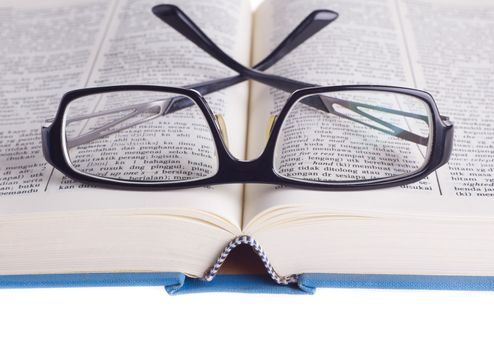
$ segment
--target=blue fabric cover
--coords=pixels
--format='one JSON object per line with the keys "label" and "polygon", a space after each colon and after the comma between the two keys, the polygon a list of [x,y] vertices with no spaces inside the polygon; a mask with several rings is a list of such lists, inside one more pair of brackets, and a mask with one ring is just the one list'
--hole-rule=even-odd
{"label": "blue fabric cover", "polygon": [[218,275],[210,282],[208,282],[197,279],[189,278],[185,278],[184,285],[180,288],[167,288],[167,291],[171,294],[183,294],[209,292],[226,292],[249,293],[278,294],[302,294],[313,293],[310,291],[299,289],[297,285],[278,285],[267,275]]}
{"label": "blue fabric cover", "polygon": [[52,274],[30,275],[0,275],[0,288],[45,288],[68,287],[126,286],[164,286],[166,291],[172,295],[205,292],[228,292],[251,293],[269,293],[302,294],[308,293],[295,286],[279,286],[266,275],[217,275],[212,282],[207,282],[197,279],[186,277],[183,273],[173,272],[159,273],[151,272],[149,273],[97,273],[75,274]]}
{"label": "blue fabric cover", "polygon": [[415,275],[384,275],[362,274],[335,274],[307,273],[300,275],[298,283],[299,287],[306,292],[313,293],[317,287],[336,288],[359,288],[382,289],[414,289],[437,290],[466,290],[489,291],[494,291],[494,276],[459,276]]}
{"label": "blue fabric cover", "polygon": [[171,272],[161,273],[151,272],[153,273],[94,273],[72,274],[51,274],[29,275],[0,275],[0,288],[45,288],[68,287],[91,287],[114,286],[164,286],[168,288],[178,287],[183,285],[185,277],[182,273]]}
{"label": "blue fabric cover", "polygon": [[56,287],[87,287],[110,286],[164,286],[167,292],[172,295],[209,292],[265,293],[300,294],[313,294],[318,287],[335,288],[409,289],[462,290],[494,291],[494,276],[441,276],[419,275],[381,275],[308,273],[300,275],[298,285],[284,286],[278,285],[266,275],[219,275],[211,282],[190,278],[181,273],[175,272],[150,272],[148,273],[103,273],[69,274],[17,275],[0,275],[0,288],[33,288]]}

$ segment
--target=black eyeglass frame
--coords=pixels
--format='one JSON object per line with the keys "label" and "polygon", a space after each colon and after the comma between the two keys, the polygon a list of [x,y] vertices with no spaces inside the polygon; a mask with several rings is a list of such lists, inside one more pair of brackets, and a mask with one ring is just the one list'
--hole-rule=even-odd
{"label": "black eyeglass frame", "polygon": [[[369,85],[359,85],[312,87],[297,90],[291,94],[273,125],[264,150],[258,158],[250,160],[240,160],[233,156],[225,143],[213,113],[202,95],[198,92],[192,89],[146,85],[120,85],[83,89],[70,91],[63,96],[54,120],[51,124],[42,127],[43,154],[48,162],[63,173],[73,179],[86,184],[115,189],[146,190],[175,189],[236,183],[259,183],[290,186],[306,189],[342,191],[376,189],[404,185],[415,182],[427,176],[448,161],[452,150],[453,134],[453,125],[446,116],[441,117],[432,96],[426,92],[410,88]],[[378,179],[335,182],[325,182],[288,178],[277,173],[274,167],[275,146],[282,126],[293,105],[305,97],[316,94],[355,90],[388,92],[409,95],[424,101],[432,113],[431,136],[429,155],[421,168],[413,173]],[[131,90],[150,91],[177,94],[190,98],[200,109],[204,115],[212,134],[217,152],[218,166],[217,173],[207,178],[177,182],[139,181],[106,178],[81,172],[72,166],[66,147],[64,125],[65,111],[70,102],[83,96],[120,91],[133,91]]]}

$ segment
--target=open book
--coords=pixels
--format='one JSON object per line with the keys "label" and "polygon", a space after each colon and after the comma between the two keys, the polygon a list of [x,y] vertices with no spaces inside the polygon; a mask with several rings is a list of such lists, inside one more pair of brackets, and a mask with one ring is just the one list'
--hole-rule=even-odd
{"label": "open book", "polygon": [[[160,2],[144,0],[15,2],[2,0],[0,6],[2,34],[0,54],[0,275],[65,274],[108,272],[180,272],[192,277],[213,276],[233,245],[247,243],[255,248],[277,281],[292,281],[302,273],[405,275],[494,276],[494,61],[494,5],[489,1],[362,0],[347,1],[267,0],[252,14],[248,0],[217,0],[213,2],[175,1],[227,53],[250,67],[267,55],[305,15],[316,9],[325,8],[339,12],[339,19],[289,54],[267,72],[320,85],[379,84],[419,88],[433,93],[441,113],[450,116],[457,129],[451,162],[423,181],[402,187],[361,192],[322,192],[264,185],[226,185],[174,191],[143,192],[110,190],[87,186],[68,179],[46,163],[41,150],[40,127],[44,120],[53,116],[63,92],[78,88],[122,84],[147,84],[179,86],[235,75],[151,14],[151,8]],[[240,159],[255,159],[263,150],[269,115],[279,112],[288,94],[255,82],[246,82],[205,97],[213,112],[224,115],[231,152]],[[240,273],[251,263],[245,260],[239,270],[231,267],[230,272]]]}

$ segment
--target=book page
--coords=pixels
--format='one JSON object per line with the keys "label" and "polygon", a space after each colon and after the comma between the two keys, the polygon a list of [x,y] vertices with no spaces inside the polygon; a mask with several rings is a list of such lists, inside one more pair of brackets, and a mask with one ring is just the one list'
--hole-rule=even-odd
{"label": "book page", "polygon": [[[1,214],[69,210],[88,210],[130,208],[176,208],[211,212],[239,225],[241,214],[242,185],[212,187],[173,191],[143,192],[109,190],[91,187],[71,180],[47,164],[42,154],[40,129],[45,120],[53,118],[62,95],[70,90],[88,87],[124,84],[146,84],[176,87],[226,77],[234,73],[210,57],[151,13],[151,7],[163,2],[153,0],[71,1],[38,1],[0,1],[0,26],[1,30],[0,63],[0,208]],[[251,13],[248,1],[221,0],[210,2],[184,0],[174,2],[226,51],[241,62],[248,63],[250,55],[250,39]],[[246,117],[248,92],[246,83],[206,96],[212,111],[223,115],[230,135],[230,147],[233,154],[242,157],[245,153]]]}
{"label": "book page", "polygon": [[[491,216],[494,197],[494,141],[492,112],[494,105],[494,5],[489,1],[364,0],[297,0],[291,1],[267,0],[255,14],[254,50],[253,57],[255,62],[269,51],[296,23],[313,10],[322,8],[336,11],[341,15],[338,19],[270,69],[275,74],[320,85],[374,84],[402,86],[426,90],[434,96],[441,114],[449,116],[455,125],[454,151],[449,163],[419,182],[396,188],[359,192],[337,192],[311,191],[265,185],[247,185],[244,222],[247,223],[264,210],[281,206],[296,207],[315,207],[346,212],[357,211],[408,212],[451,216],[451,211],[465,215]],[[262,151],[266,141],[257,135],[265,135],[269,115],[279,113],[289,94],[253,82],[251,94],[248,149],[248,158],[256,158]]]}

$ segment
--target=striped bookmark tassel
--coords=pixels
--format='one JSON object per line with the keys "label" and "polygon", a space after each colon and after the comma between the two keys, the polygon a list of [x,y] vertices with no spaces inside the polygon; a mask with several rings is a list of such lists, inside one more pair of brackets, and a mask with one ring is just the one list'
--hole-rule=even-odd
{"label": "striped bookmark tassel", "polygon": [[297,275],[281,276],[276,273],[271,264],[266,254],[263,250],[258,242],[254,238],[245,235],[237,237],[231,241],[229,243],[218,257],[215,263],[205,276],[204,275],[203,280],[210,281],[215,277],[224,262],[233,249],[240,245],[248,245],[253,248],[256,253],[261,259],[264,266],[271,278],[277,283],[282,285],[286,285],[290,283],[296,283],[298,277]]}

